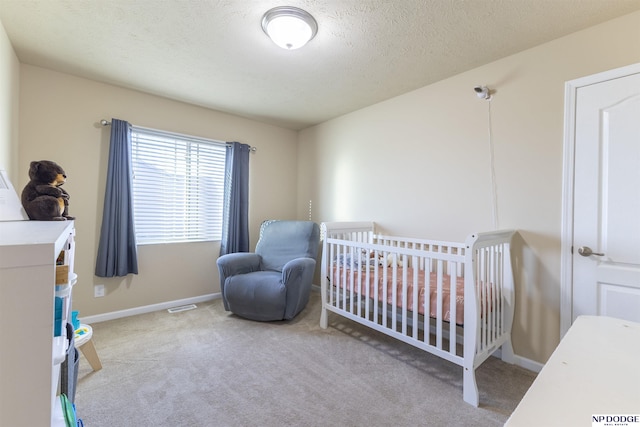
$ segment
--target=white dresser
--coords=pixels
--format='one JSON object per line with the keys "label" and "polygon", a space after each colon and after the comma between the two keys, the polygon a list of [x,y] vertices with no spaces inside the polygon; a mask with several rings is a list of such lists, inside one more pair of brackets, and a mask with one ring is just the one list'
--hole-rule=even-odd
{"label": "white dresser", "polygon": [[[67,319],[58,320],[60,336],[54,338],[56,277],[56,263],[59,258],[64,265],[57,268],[62,271],[68,271],[68,286],[73,278],[74,233],[74,221],[1,221],[0,226],[0,342],[0,426],[55,426],[60,414],[55,413],[59,380],[60,364],[64,359],[67,349],[66,328],[60,324]],[[71,294],[66,291],[62,311],[63,318],[69,314]]]}

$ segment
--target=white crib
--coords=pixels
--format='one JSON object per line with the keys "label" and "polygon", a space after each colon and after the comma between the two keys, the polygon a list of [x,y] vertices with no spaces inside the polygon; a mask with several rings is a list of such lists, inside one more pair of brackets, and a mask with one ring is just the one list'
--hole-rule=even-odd
{"label": "white crib", "polygon": [[340,315],[398,339],[463,367],[463,397],[465,402],[478,407],[479,397],[474,370],[500,347],[502,360],[513,364],[513,351],[511,343],[511,329],[514,311],[514,288],[510,252],[510,244],[514,230],[471,234],[464,243],[458,243],[377,235],[374,222],[328,222],[321,225],[323,244],[321,275],[322,308],[320,326],[327,329],[329,311]]}

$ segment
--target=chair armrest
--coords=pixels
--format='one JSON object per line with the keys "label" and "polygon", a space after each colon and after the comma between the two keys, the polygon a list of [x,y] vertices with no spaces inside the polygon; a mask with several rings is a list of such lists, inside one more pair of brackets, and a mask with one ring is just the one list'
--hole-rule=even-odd
{"label": "chair armrest", "polygon": [[292,260],[286,263],[283,268],[282,275],[282,281],[286,288],[286,306],[284,318],[288,320],[294,317],[308,302],[316,264],[316,259],[304,257]]}
{"label": "chair armrest", "polygon": [[261,258],[260,255],[253,253],[242,252],[238,253],[234,253],[223,255],[217,259],[217,264],[221,275],[228,277],[239,274],[244,274],[260,270],[260,262]]}
{"label": "chair armrest", "polygon": [[225,286],[227,278],[240,274],[244,274],[260,270],[261,256],[254,253],[241,252],[237,253],[225,254],[217,259],[217,264],[219,272],[220,288],[225,309],[229,312],[230,308],[225,295]]}
{"label": "chair armrest", "polygon": [[286,263],[283,268],[282,273],[282,280],[286,287],[290,282],[297,280],[303,272],[311,271],[311,280],[315,269],[316,261],[311,258],[297,258]]}

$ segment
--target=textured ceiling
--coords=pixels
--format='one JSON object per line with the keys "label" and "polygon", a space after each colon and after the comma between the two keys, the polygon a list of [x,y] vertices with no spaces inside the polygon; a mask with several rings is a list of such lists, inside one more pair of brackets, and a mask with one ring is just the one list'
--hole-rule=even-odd
{"label": "textured ceiling", "polygon": [[[640,9],[640,0],[295,0],[288,1],[260,0],[0,0],[0,19],[21,62],[138,90],[294,129],[300,129],[412,90],[579,30]],[[310,12],[318,22],[318,35],[306,46],[294,52],[277,48],[261,31],[261,16],[270,8],[282,5],[298,6]]]}

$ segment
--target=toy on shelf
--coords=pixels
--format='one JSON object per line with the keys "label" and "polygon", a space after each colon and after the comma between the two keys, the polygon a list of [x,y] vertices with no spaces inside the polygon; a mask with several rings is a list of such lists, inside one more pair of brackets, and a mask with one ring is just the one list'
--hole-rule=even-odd
{"label": "toy on shelf", "polygon": [[66,173],[58,164],[52,161],[44,160],[40,161],[32,161],[30,164],[29,174],[30,180],[24,188],[21,197],[21,202],[30,220],[57,221],[71,220],[76,219],[68,214],[69,194],[61,187],[66,181]]}

